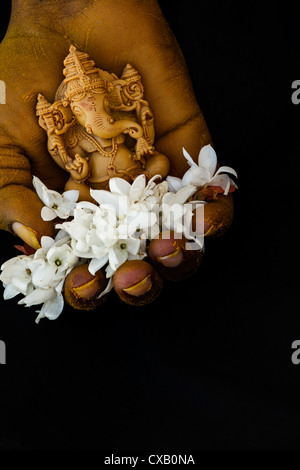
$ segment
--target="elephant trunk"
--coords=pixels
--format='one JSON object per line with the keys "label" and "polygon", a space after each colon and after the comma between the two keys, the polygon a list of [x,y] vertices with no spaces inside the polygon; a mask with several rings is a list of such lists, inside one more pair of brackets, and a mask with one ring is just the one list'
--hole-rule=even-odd
{"label": "elephant trunk", "polygon": [[141,126],[137,123],[133,121],[129,120],[120,120],[116,121],[108,114],[104,112],[99,113],[95,113],[91,118],[87,120],[85,127],[86,127],[87,132],[92,133],[104,139],[111,139],[120,135],[123,133],[128,134],[135,139],[137,139],[143,136],[143,130]]}

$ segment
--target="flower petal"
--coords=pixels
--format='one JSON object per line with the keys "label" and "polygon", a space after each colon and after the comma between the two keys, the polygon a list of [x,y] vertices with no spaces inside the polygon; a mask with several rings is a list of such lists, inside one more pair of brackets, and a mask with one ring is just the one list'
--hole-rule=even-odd
{"label": "flower petal", "polygon": [[15,276],[17,277],[13,277],[11,282],[18,291],[24,295],[28,294],[27,293],[28,285],[30,283],[30,279],[28,276],[27,278],[19,276]]}
{"label": "flower petal", "polygon": [[54,220],[57,216],[56,212],[52,209],[46,206],[44,206],[41,211],[41,216],[44,221],[49,221]]}
{"label": "flower petal", "polygon": [[4,290],[3,295],[4,300],[8,300],[11,299],[20,294],[20,292],[13,284],[10,284],[6,285]]}
{"label": "flower petal", "polygon": [[138,239],[130,238],[125,241],[127,246],[127,251],[132,254],[135,255],[138,253],[140,245],[140,240]]}
{"label": "flower petal", "polygon": [[106,275],[106,278],[110,278],[111,281],[113,275],[115,274],[115,270],[108,264],[108,266],[107,266],[105,271]]}
{"label": "flower petal", "polygon": [[118,213],[119,205],[119,195],[108,192],[110,191],[102,190],[95,190],[91,189],[90,191],[92,198],[96,200],[100,205],[105,204],[109,206],[112,206],[117,213]]}
{"label": "flower petal", "polygon": [[62,294],[57,294],[52,297],[48,300],[43,305],[40,313],[44,314],[49,320],[54,320],[58,318],[62,311],[64,306],[64,300]]}
{"label": "flower petal", "polygon": [[189,185],[189,186],[184,187],[178,191],[175,195],[174,199],[173,204],[183,204],[196,192],[197,188],[197,187],[193,185]]}
{"label": "flower petal", "polygon": [[40,314],[36,317],[35,322],[37,324],[41,321],[39,320],[46,317],[44,313],[40,311],[35,311]]}
{"label": "flower petal", "polygon": [[186,150],[187,149],[183,148],[183,152],[184,156],[188,162],[191,167],[196,167],[197,165],[196,163],[189,154]]}
{"label": "flower petal", "polygon": [[209,170],[203,167],[201,167],[195,166],[186,172],[182,180],[183,186],[187,186],[192,184],[199,187],[202,186],[208,182],[211,178],[211,176]]}
{"label": "flower petal", "polygon": [[121,249],[119,245],[115,245],[109,250],[108,259],[109,259],[109,263],[113,270],[115,270],[120,266],[127,260],[128,256],[128,254],[127,249]]}
{"label": "flower petal", "polygon": [[71,202],[76,203],[78,199],[79,195],[79,191],[77,190],[70,190],[66,191],[62,194],[63,198]]}
{"label": "flower petal", "polygon": [[18,304],[26,304],[27,306],[36,305],[43,303],[49,299],[53,296],[54,290],[53,288],[47,289],[37,288],[32,292],[28,295],[19,301]]}
{"label": "flower petal", "polygon": [[172,176],[167,176],[166,181],[167,179],[169,190],[170,191],[175,193],[178,192],[182,187],[182,181],[180,178]]}
{"label": "flower petal", "polygon": [[[61,294],[62,292],[63,287],[64,285],[65,279],[62,279],[59,283],[55,288],[55,290],[57,294]],[[66,275],[70,273],[69,272],[73,269],[71,268],[67,271]]]}
{"label": "flower petal", "polygon": [[65,235],[65,236],[58,239],[55,243],[55,244],[52,245],[52,247],[60,247],[64,245],[68,245],[68,242],[69,244],[71,238],[70,237],[66,232]]}
{"label": "flower petal", "polygon": [[103,245],[98,246],[96,245],[92,245],[91,249],[92,254],[91,258],[94,258],[101,259],[105,256],[107,255],[107,247]]}
{"label": "flower petal", "polygon": [[77,209],[86,209],[91,211],[92,212],[97,212],[95,211],[99,208],[98,207],[97,205],[87,201],[82,201],[77,204]]}
{"label": "flower petal", "polygon": [[189,186],[191,184],[192,178],[193,172],[192,174],[193,169],[194,169],[196,169],[197,167],[191,168],[188,170],[186,172],[183,176],[182,181],[182,187]]}
{"label": "flower petal", "polygon": [[114,279],[110,278],[108,283],[104,291],[99,295],[98,299],[102,297],[108,293],[113,289],[113,280]]}
{"label": "flower petal", "polygon": [[116,193],[120,195],[129,195],[129,194],[131,187],[130,183],[123,179],[118,177],[114,177],[109,180],[109,186],[110,190],[112,193]]}
{"label": "flower petal", "polygon": [[208,186],[218,186],[222,188],[224,192],[224,195],[228,195],[231,183],[231,180],[227,174],[216,174],[208,184]]}
{"label": "flower petal", "polygon": [[153,205],[158,204],[161,202],[162,198],[168,191],[169,190],[168,183],[167,181],[163,181],[155,186],[153,189],[153,194],[146,199],[147,204],[149,200],[150,203],[151,201],[151,210],[153,209]]}
{"label": "flower petal", "polygon": [[83,253],[87,253],[88,252],[90,247],[89,248],[89,244],[85,241],[83,240],[79,240],[77,243],[76,248],[79,252]]}
{"label": "flower petal", "polygon": [[59,205],[57,209],[55,209],[56,216],[60,218],[61,219],[66,219],[70,217],[75,212],[73,212],[76,205],[76,204],[72,202],[64,201]]}
{"label": "flower petal", "polygon": [[46,187],[38,177],[34,176],[33,177],[33,185],[35,189],[37,194],[40,199],[44,204],[48,203],[47,193],[46,193],[45,189],[47,189]]}
{"label": "flower petal", "polygon": [[7,268],[8,266],[13,265],[16,263],[18,263],[22,260],[24,259],[24,260],[28,257],[25,255],[21,255],[14,257],[8,260],[2,264],[0,269],[3,270]]}
{"label": "flower petal", "polygon": [[144,174],[141,174],[135,179],[130,188],[129,197],[131,203],[134,203],[140,199],[146,187],[146,178]]}
{"label": "flower petal", "polygon": [[54,267],[48,264],[44,265],[46,266],[42,265],[36,269],[34,273],[33,272],[32,281],[33,285],[39,288],[46,288],[51,287],[54,280],[55,271]]}
{"label": "flower petal", "polygon": [[54,239],[48,236],[42,236],[41,241],[41,246],[43,250],[47,253],[50,248],[54,245],[55,241]]}
{"label": "flower petal", "polygon": [[209,171],[210,178],[213,176],[216,169],[217,163],[217,156],[215,150],[209,145],[207,145],[201,148],[198,159],[198,163],[199,167],[202,167]]}
{"label": "flower petal", "polygon": [[108,260],[108,256],[106,254],[104,257],[100,259],[94,258],[90,261],[88,269],[91,274],[94,275],[99,270],[106,264]]}
{"label": "flower petal", "polygon": [[215,175],[215,176],[221,173],[228,173],[233,175],[238,178],[237,172],[232,168],[227,166],[221,166],[217,171]]}
{"label": "flower petal", "polygon": [[58,224],[57,223],[56,228],[60,228],[67,232],[70,236],[72,238],[78,241],[79,240],[85,238],[89,229],[89,228],[74,220],[74,219],[70,222],[66,222],[62,224]]}

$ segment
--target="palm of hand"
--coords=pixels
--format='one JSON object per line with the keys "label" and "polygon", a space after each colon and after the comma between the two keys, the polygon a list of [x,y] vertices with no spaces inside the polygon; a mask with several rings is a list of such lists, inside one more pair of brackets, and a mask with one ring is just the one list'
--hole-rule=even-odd
{"label": "palm of hand", "polygon": [[[126,62],[132,63],[142,76],[148,101],[154,113],[156,126],[156,148],[170,158],[172,165],[172,173],[180,177],[186,168],[186,162],[182,156],[182,147],[187,148],[190,154],[196,157],[201,147],[211,142],[210,135],[194,95],[184,60],[178,45],[156,2],[139,2],[135,0],[127,0],[121,8],[109,0],[64,2],[58,6],[46,0],[42,2],[18,0],[14,3],[10,25],[0,48],[0,75],[6,86],[7,93],[6,98],[7,104],[0,109],[0,150],[1,154],[0,173],[0,227],[7,230],[14,229],[24,240],[32,245],[32,235],[39,241],[42,235],[53,235],[53,224],[42,220],[40,216],[41,203],[32,189],[32,175],[38,176],[49,188],[62,191],[68,175],[54,163],[47,150],[45,131],[39,127],[35,113],[37,94],[41,93],[53,103],[55,92],[62,80],[62,65],[71,43],[88,52],[98,67],[120,74]],[[229,197],[226,210],[231,214],[232,204]],[[25,225],[30,231],[30,238],[23,229]]]}

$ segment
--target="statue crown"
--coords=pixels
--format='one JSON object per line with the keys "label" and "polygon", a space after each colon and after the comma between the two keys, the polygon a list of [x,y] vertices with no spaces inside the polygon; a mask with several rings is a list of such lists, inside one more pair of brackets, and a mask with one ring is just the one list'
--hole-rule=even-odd
{"label": "statue crown", "polygon": [[95,62],[89,58],[89,54],[77,50],[75,46],[72,45],[69,50],[69,54],[64,61],[64,68],[63,73],[65,77],[64,82],[66,85],[65,100],[70,101],[72,100],[77,101],[83,98],[88,92],[103,93],[106,91],[106,78],[104,72],[95,66]]}

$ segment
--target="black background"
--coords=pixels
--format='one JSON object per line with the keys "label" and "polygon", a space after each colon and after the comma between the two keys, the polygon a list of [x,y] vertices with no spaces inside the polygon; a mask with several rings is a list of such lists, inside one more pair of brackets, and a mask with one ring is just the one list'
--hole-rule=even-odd
{"label": "black background", "polygon": [[[66,308],[56,321],[43,320],[36,326],[34,309],[25,309],[14,301],[1,301],[0,337],[7,345],[7,365],[0,368],[0,449],[94,449],[128,455],[128,450],[143,451],[150,449],[180,452],[216,449],[298,449],[300,367],[291,363],[291,343],[300,337],[300,325],[298,301],[299,282],[297,257],[299,228],[298,185],[299,134],[300,108],[291,103],[291,82],[300,78],[299,63],[298,14],[293,8],[250,1],[185,1],[160,2],[184,53],[197,97],[210,129],[220,163],[234,167],[239,175],[239,189],[235,194],[235,220],[224,238],[207,241],[203,265],[194,277],[179,284],[166,283],[161,297],[151,305],[140,309],[124,305],[113,293],[103,309],[82,313]],[[1,236],[1,262],[15,255],[13,236],[3,232]],[[2,14],[2,37],[5,32],[9,15]]]}

